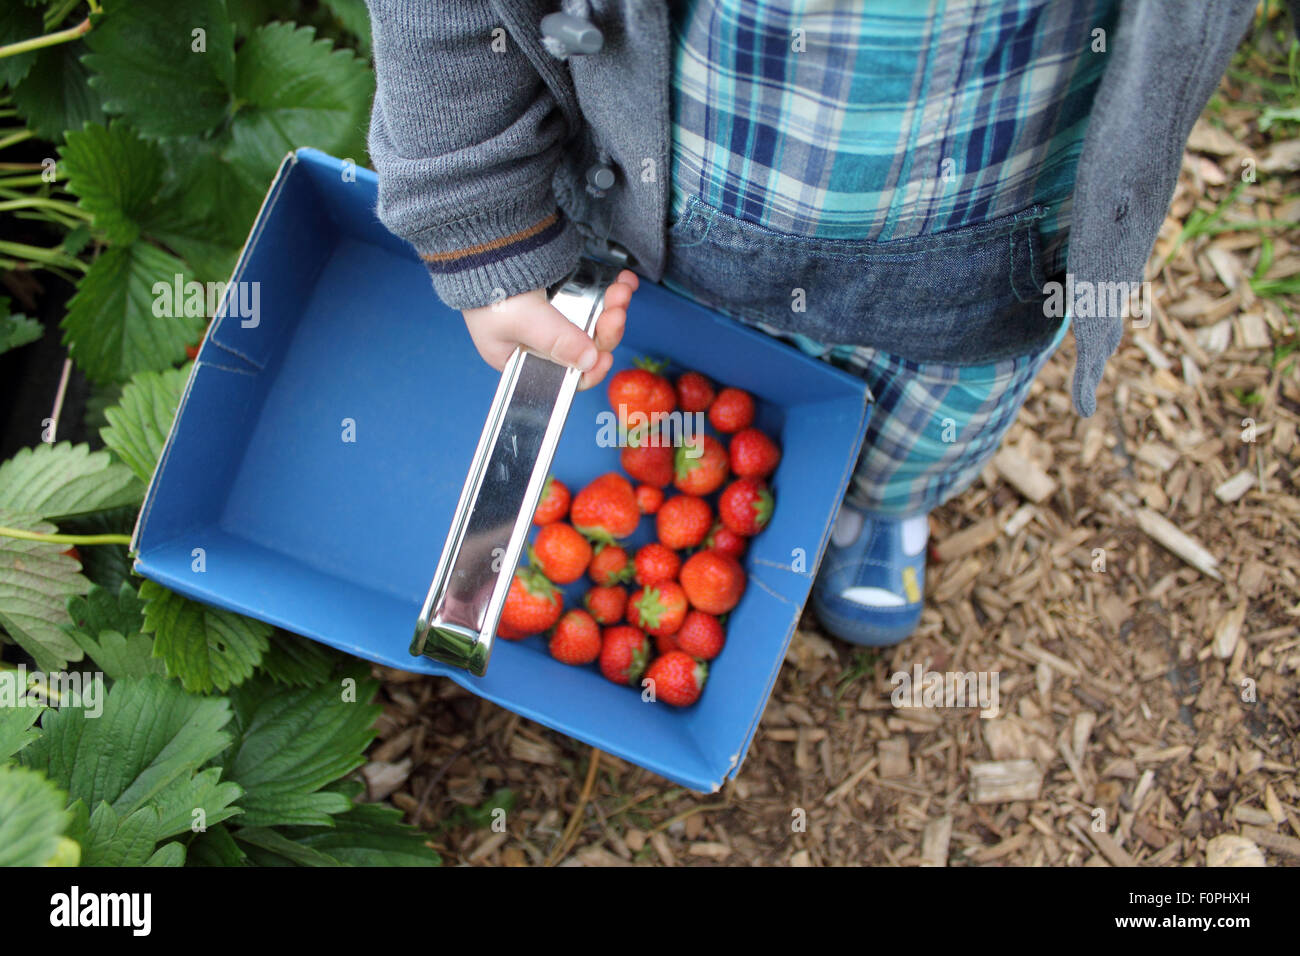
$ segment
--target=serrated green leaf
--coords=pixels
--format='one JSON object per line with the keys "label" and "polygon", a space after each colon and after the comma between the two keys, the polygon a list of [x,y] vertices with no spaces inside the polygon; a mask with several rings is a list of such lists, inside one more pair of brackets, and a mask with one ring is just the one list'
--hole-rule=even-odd
{"label": "serrated green leaf", "polygon": [[96,711],[82,706],[66,706],[44,712],[41,737],[18,754],[22,764],[42,770],[54,782],[65,789],[73,800],[81,800],[88,806],[108,805],[125,822],[143,807],[155,815],[150,832],[157,832],[160,822],[152,804],[164,804],[172,787],[185,790],[199,769],[229,746],[230,738],[224,730],[232,715],[228,700],[187,694],[176,682],[155,676],[117,681],[97,707],[103,710],[96,719],[89,716]]}
{"label": "serrated green leaf", "polygon": [[[78,561],[62,553],[66,546],[25,540],[0,535],[0,626],[35,659],[37,667],[45,671],[60,671],[71,661],[81,660],[84,654],[65,630],[72,622],[66,611],[67,598],[88,592],[90,584],[78,571]],[[55,526],[32,517],[0,508],[0,525],[47,534],[57,531]]]}
{"label": "serrated green leaf", "polygon": [[[45,707],[41,704],[29,698],[24,701],[25,706],[0,706],[0,763],[6,761],[38,737],[39,733],[30,728]],[[0,681],[14,680],[4,672],[0,670]],[[14,690],[16,702],[19,689],[15,685]]]}
{"label": "serrated green leaf", "polygon": [[124,582],[117,592],[113,593],[100,586],[93,586],[86,595],[70,599],[68,603],[68,611],[74,623],[73,629],[91,638],[105,630],[110,630],[129,636],[142,633],[143,623],[143,603],[132,586]]}
{"label": "serrated green leaf", "polygon": [[340,861],[330,855],[292,840],[270,827],[245,827],[235,831],[235,838],[242,844],[250,859],[259,866],[290,866],[335,867],[343,865]]}
{"label": "serrated green leaf", "polygon": [[87,66],[96,74],[91,84],[103,94],[105,111],[126,116],[144,134],[157,137],[201,135],[223,123],[231,106],[230,90],[234,68],[233,31],[222,0],[103,0],[103,12],[85,39],[92,52],[84,58]]}
{"label": "serrated green leaf", "polygon": [[136,504],[143,499],[144,486],[127,467],[114,461],[109,453],[103,451],[91,452],[88,445],[61,442],[21,449],[14,457],[0,465],[0,508],[49,520],[57,520],[71,516]]}
{"label": "serrated green leaf", "polygon": [[0,296],[0,354],[38,340],[42,337],[44,329],[40,322],[21,314],[12,314],[10,307],[10,299]]}
{"label": "serrated green leaf", "polygon": [[62,323],[63,339],[78,367],[97,384],[125,380],[142,371],[166,369],[185,359],[185,347],[197,341],[206,321],[203,316],[154,316],[155,283],[173,286],[177,275],[188,281],[183,263],[164,251],[141,241],[129,245],[108,247],[95,259],[69,304],[68,311]]}
{"label": "serrated green leaf", "polygon": [[322,644],[276,628],[271,634],[269,647],[261,663],[261,670],[278,683],[302,686],[318,685],[327,680],[335,667],[344,657]]}
{"label": "serrated green leaf", "polygon": [[185,865],[186,859],[186,846],[177,840],[161,845],[142,866],[151,867],[180,867]]}
{"label": "serrated green leaf", "polygon": [[355,36],[358,40],[357,49],[364,56],[369,56],[371,47],[371,26],[368,11],[364,0],[325,0],[325,4],[344,29]]}
{"label": "serrated green leaf", "polygon": [[[91,581],[115,594],[122,584],[133,579],[132,560],[125,544],[101,544],[78,549],[83,575]],[[138,508],[130,506],[66,519],[60,522],[60,529],[63,533],[81,535],[120,534],[130,535],[133,529]]]}
{"label": "serrated green leaf", "polygon": [[66,130],[79,129],[87,122],[98,122],[105,119],[100,93],[90,86],[90,73],[80,60],[88,50],[83,40],[42,49],[38,54],[34,66],[12,90],[14,104],[30,129],[43,139],[55,143],[61,141]]}
{"label": "serrated green leaf", "polygon": [[104,412],[108,426],[100,431],[100,436],[108,448],[139,477],[146,482],[150,481],[173,421],[191,369],[188,365],[183,368],[137,374],[124,388],[117,405]]}
{"label": "serrated green leaf", "polygon": [[231,144],[225,154],[255,183],[260,183],[263,190],[287,152],[306,145],[364,164],[367,119],[374,88],[373,74],[365,62],[348,50],[334,50],[328,41],[315,39],[314,29],[273,22],[260,28],[249,37],[237,54],[235,94],[240,105],[231,122]]}
{"label": "serrated green leaf", "polygon": [[138,238],[164,180],[164,161],[162,151],[120,120],[108,126],[89,124],[82,130],[69,131],[60,152],[69,190],[79,198],[81,207],[92,214],[94,226],[112,243],[130,243]]}
{"label": "serrated green leaf", "polygon": [[[19,4],[10,2],[0,6],[0,45],[7,45],[43,35],[43,19],[40,11],[31,9]],[[0,58],[0,84],[16,84],[28,73],[36,59],[36,50],[26,53]]]}
{"label": "serrated green leaf", "polygon": [[345,796],[321,789],[364,763],[363,751],[376,734],[373,725],[381,708],[368,703],[378,687],[355,668],[343,677],[356,700],[345,700],[344,686],[335,682],[308,688],[285,689],[262,677],[246,683],[231,693],[237,741],[221,761],[227,778],[236,782],[246,791],[239,804],[244,811],[241,824],[251,827],[282,825],[329,825],[331,815],[347,811],[352,803]]}
{"label": "serrated green leaf", "polygon": [[266,653],[271,626],[235,613],[189,600],[152,581],[145,581],[140,588],[140,597],[145,603],[145,632],[154,634],[154,654],[165,662],[169,676],[179,678],[187,690],[205,692],[215,689],[224,691],[250,677]]}
{"label": "serrated green leaf", "polygon": [[85,597],[69,599],[68,611],[75,624],[70,631],[73,638],[91,660],[112,680],[166,673],[165,664],[152,656],[153,639],[142,633],[143,619],[143,606],[131,584],[123,581],[116,596],[96,584]]}
{"label": "serrated green leaf", "polygon": [[60,841],[72,817],[64,808],[68,798],[58,787],[38,772],[20,766],[0,765],[0,867],[31,866],[46,865],[60,851]]}
{"label": "serrated green leaf", "polygon": [[[209,827],[239,814],[239,808],[233,805],[243,791],[233,782],[220,782],[222,768],[212,767],[196,775],[187,783],[170,788],[153,806],[160,813],[159,831],[162,838],[190,832],[199,832],[194,826]],[[203,811],[200,816],[195,811]]]}
{"label": "serrated green leaf", "polygon": [[235,842],[229,830],[223,825],[217,825],[200,834],[188,844],[187,863],[192,866],[244,866],[247,862],[247,856]]}
{"label": "serrated green leaf", "polygon": [[151,807],[143,807],[124,816],[119,815],[107,802],[100,802],[90,816],[89,825],[82,841],[82,865],[89,867],[116,867],[143,866],[151,856],[158,841],[158,812]]}
{"label": "serrated green leaf", "polygon": [[401,811],[379,804],[358,804],[348,811],[334,816],[334,826],[329,828],[286,827],[280,831],[283,836],[301,846],[324,853],[343,864],[357,866],[436,866],[441,862],[438,854],[426,845],[428,836],[417,829],[403,823]]}

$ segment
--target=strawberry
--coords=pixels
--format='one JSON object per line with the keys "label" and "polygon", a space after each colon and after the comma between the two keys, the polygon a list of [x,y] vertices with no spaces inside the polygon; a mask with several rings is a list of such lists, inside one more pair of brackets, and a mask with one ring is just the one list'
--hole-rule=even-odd
{"label": "strawberry", "polygon": [[592,558],[592,548],[587,539],[566,522],[555,522],[543,526],[538,533],[534,544],[529,547],[530,563],[539,569],[555,584],[568,584],[579,579],[585,573]]}
{"label": "strawberry", "polygon": [[724,388],[717,396],[709,409],[708,418],[713,427],[720,432],[731,433],[750,427],[755,417],[755,404],[753,398],[745,391],[735,388]]}
{"label": "strawberry", "polygon": [[728,455],[722,444],[709,435],[697,435],[691,442],[676,448],[674,486],[686,494],[704,496],[718,489],[728,478]]}
{"label": "strawberry", "polygon": [[609,380],[607,392],[610,403],[621,425],[628,427],[655,423],[676,408],[676,393],[671,383],[660,374],[664,364],[646,359],[636,359],[636,367],[616,372]]}
{"label": "strawberry", "polygon": [[737,559],[743,557],[749,539],[732,531],[719,521],[714,524],[703,544],[705,548],[716,549]]}
{"label": "strawberry", "polygon": [[674,651],[680,650],[673,635],[654,635],[656,652],[661,655]]}
{"label": "strawberry", "polygon": [[647,636],[638,628],[627,624],[605,628],[599,659],[600,670],[605,677],[616,684],[631,685],[638,681],[645,668],[650,652],[650,645]]}
{"label": "strawberry", "polygon": [[668,548],[683,549],[697,546],[707,534],[712,522],[711,507],[700,497],[689,495],[678,495],[665,501],[655,516],[659,541]]}
{"label": "strawberry", "polygon": [[574,497],[570,511],[570,520],[577,529],[593,541],[609,543],[632,534],[636,529],[640,516],[632,486],[621,474],[610,472],[593,480]]}
{"label": "strawberry", "polygon": [[549,651],[556,660],[570,665],[584,665],[595,661],[600,653],[602,645],[600,627],[591,614],[582,609],[572,609],[563,615],[556,626],[549,643]]}
{"label": "strawberry", "polygon": [[645,545],[637,551],[634,561],[635,572],[634,576],[637,583],[643,586],[649,586],[676,580],[681,566],[681,559],[674,550],[658,542],[653,542]]}
{"label": "strawberry", "polygon": [[529,567],[520,567],[515,571],[500,618],[501,625],[497,630],[524,635],[534,634],[548,629],[559,619],[563,606],[563,596],[539,570]]}
{"label": "strawberry", "polygon": [[626,609],[627,593],[622,586],[597,586],[587,592],[583,600],[585,606],[597,622],[603,626],[615,625],[622,620]]}
{"label": "strawberry", "polygon": [[64,555],[70,557],[79,562],[81,562],[81,557],[79,552],[75,546],[72,546],[61,552]]}
{"label": "strawberry", "polygon": [[588,568],[589,575],[598,586],[609,586],[624,583],[632,580],[634,571],[631,560],[626,550],[617,545],[598,546]]}
{"label": "strawberry", "polygon": [[663,492],[660,488],[644,484],[636,487],[635,492],[638,507],[642,514],[655,514],[662,505],[664,498]]}
{"label": "strawberry", "polygon": [[201,347],[201,343],[194,345],[188,345],[184,348],[188,359],[192,361],[197,360],[198,355]]}
{"label": "strawberry", "polygon": [[677,378],[676,386],[677,404],[682,411],[691,413],[707,411],[715,396],[714,388],[708,379],[699,372],[689,371]]}
{"label": "strawberry", "polygon": [[693,608],[715,615],[721,615],[733,609],[739,601],[746,583],[744,570],[734,558],[715,550],[704,550],[693,555],[684,563],[679,580]]}
{"label": "strawberry", "polygon": [[657,585],[640,588],[629,597],[627,616],[629,623],[641,628],[651,635],[672,634],[680,627],[688,609],[686,594],[680,585],[674,581],[668,581]]}
{"label": "strawberry", "polygon": [[567,515],[571,499],[571,495],[567,487],[550,475],[545,485],[537,508],[534,514],[534,523],[540,526],[561,520]]}
{"label": "strawberry", "polygon": [[740,478],[733,482],[723,491],[718,500],[719,516],[725,526],[737,534],[745,536],[755,535],[766,527],[771,518],[774,503],[770,492],[761,480],[754,478]]}
{"label": "strawberry", "polygon": [[652,682],[654,698],[677,707],[686,707],[695,703],[699,698],[707,678],[708,665],[681,651],[671,651],[655,660],[646,672],[645,679]]}
{"label": "strawberry", "polygon": [[781,456],[780,448],[763,432],[754,428],[747,428],[736,433],[731,439],[729,449],[729,463],[732,472],[739,477],[767,478],[776,468]]}
{"label": "strawberry", "polygon": [[629,434],[627,443],[620,452],[620,464],[624,471],[632,478],[638,482],[660,488],[666,487],[674,481],[674,450],[669,444],[658,444],[657,436],[641,428]]}
{"label": "strawberry", "polygon": [[527,632],[521,631],[505,624],[499,622],[496,631],[496,635],[504,639],[513,641],[522,639],[531,635]]}
{"label": "strawberry", "polygon": [[700,610],[692,609],[686,615],[681,626],[673,636],[678,648],[692,657],[707,661],[715,658],[723,649],[725,642],[725,634],[723,626],[716,616]]}

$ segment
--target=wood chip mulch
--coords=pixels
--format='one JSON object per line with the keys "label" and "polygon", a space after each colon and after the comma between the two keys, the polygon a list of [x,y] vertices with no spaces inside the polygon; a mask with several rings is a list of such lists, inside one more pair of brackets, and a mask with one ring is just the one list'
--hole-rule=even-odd
{"label": "wood chip mulch", "polygon": [[[385,715],[363,776],[373,799],[387,800],[426,830],[448,863],[476,865],[1085,865],[1300,865],[1300,357],[1274,358],[1299,342],[1292,319],[1300,297],[1256,295],[1250,279],[1280,280],[1300,274],[1300,230],[1231,229],[1178,240],[1193,211],[1212,213],[1240,181],[1243,159],[1255,160],[1256,173],[1218,222],[1300,221],[1299,155],[1294,142],[1261,147],[1253,110],[1229,108],[1196,128],[1170,212],[1149,265],[1156,314],[1147,328],[1131,328],[1107,372],[1095,417],[1080,420],[1070,409],[1071,339],[1043,372],[1001,452],[978,483],[934,515],[927,609],[917,635],[879,654],[830,641],[807,613],[739,778],[711,797],[697,795],[605,754],[590,776],[592,749],[476,698],[447,681],[383,670]],[[999,716],[984,719],[975,709],[897,708],[890,675],[921,670],[998,673]],[[502,833],[465,815],[503,787],[516,794]]]}

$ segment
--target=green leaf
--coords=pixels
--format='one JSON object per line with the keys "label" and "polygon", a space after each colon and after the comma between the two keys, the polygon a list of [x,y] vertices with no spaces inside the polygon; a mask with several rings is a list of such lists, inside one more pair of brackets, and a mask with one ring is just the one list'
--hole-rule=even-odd
{"label": "green leaf", "polygon": [[143,603],[129,583],[124,583],[115,595],[99,585],[92,587],[86,595],[68,600],[69,613],[75,623],[74,630],[91,639],[104,630],[110,630],[129,636],[141,634],[143,625]]}
{"label": "green leaf", "polygon": [[38,340],[42,337],[44,329],[41,323],[24,315],[11,313],[10,299],[0,296],[0,354]]}
{"label": "green leaf", "polygon": [[163,184],[164,162],[162,151],[121,121],[116,121],[108,127],[91,123],[81,130],[68,132],[65,144],[60,151],[65,173],[69,177],[68,190],[79,197],[81,207],[92,214],[94,226],[103,232],[110,243],[131,243],[139,237],[142,222],[148,218],[150,209]]}
{"label": "green leaf", "polygon": [[[220,767],[213,767],[203,771],[184,784],[170,788],[154,805],[160,814],[159,833],[163,838],[193,831],[196,823],[204,827],[215,825],[239,813],[239,808],[233,805],[242,792],[237,783],[220,781],[222,771]],[[201,809],[202,815],[196,815]]]}
{"label": "green leaf", "polygon": [[371,47],[371,26],[368,11],[364,0],[325,0],[325,4],[344,29],[355,36],[358,40],[357,49],[362,54],[368,57]]}
{"label": "green leaf", "polygon": [[229,830],[223,825],[217,825],[200,834],[188,845],[187,862],[193,866],[241,866],[247,864],[247,856],[235,842]]}
{"label": "green leaf", "polygon": [[61,442],[21,449],[14,457],[0,465],[0,508],[50,520],[135,504],[142,500],[144,487],[128,468],[112,459],[111,455],[103,451],[91,452],[88,445]]}
{"label": "green leaf", "polygon": [[89,85],[90,73],[80,60],[88,49],[82,40],[43,49],[39,52],[34,66],[23,80],[12,89],[14,105],[29,127],[45,140],[56,143],[62,140],[66,130],[81,129],[85,123],[102,121],[105,117],[100,94]]}
{"label": "green leaf", "polygon": [[260,866],[298,866],[331,867],[344,865],[338,860],[327,854],[292,840],[270,827],[246,827],[235,831],[235,838],[243,844],[251,860]]}
{"label": "green leaf", "polygon": [[140,241],[129,245],[108,247],[97,257],[80,283],[62,323],[64,341],[78,367],[97,384],[126,380],[139,371],[166,369],[186,359],[185,347],[197,341],[205,323],[204,316],[154,316],[156,282],[172,287],[178,274],[186,281],[184,263],[164,251]]}
{"label": "green leaf", "polygon": [[232,142],[226,154],[262,190],[288,151],[305,146],[313,146],[333,154],[364,163],[368,114],[374,91],[374,77],[366,62],[347,50],[334,50],[328,41],[315,39],[314,29],[275,22],[257,29],[237,52],[235,94],[240,106],[231,123]]}
{"label": "green leaf", "polygon": [[[84,577],[115,594],[122,584],[133,579],[133,562],[124,544],[101,544],[82,548],[78,551]],[[130,535],[134,527],[137,509],[134,505],[66,519],[60,522],[60,530],[65,533],[79,535],[117,534]]]}
{"label": "green leaf", "polygon": [[[62,553],[66,546],[0,536],[0,626],[34,658],[37,667],[45,671],[61,670],[71,661],[81,660],[84,654],[65,630],[72,623],[65,606],[69,597],[86,593],[90,584],[78,571],[78,561]],[[54,533],[56,526],[0,507],[0,525],[42,533]]]}
{"label": "green leaf", "polygon": [[123,389],[118,404],[104,412],[108,427],[100,430],[100,436],[109,449],[145,482],[150,481],[175,416],[191,369],[188,365],[183,368],[137,374]]}
{"label": "green leaf", "polygon": [[[0,7],[0,45],[6,45],[37,37],[44,33],[41,11],[30,9],[18,3],[9,2]],[[36,50],[0,59],[0,84],[16,84],[28,73],[36,59]]]}
{"label": "green leaf", "polygon": [[224,610],[189,600],[152,581],[144,581],[139,593],[145,604],[145,632],[154,634],[154,655],[166,662],[168,676],[179,678],[187,690],[205,692],[215,688],[223,691],[244,681],[251,676],[267,650],[271,625]]}
{"label": "green leaf", "polygon": [[[0,705],[0,764],[25,747],[39,736],[38,732],[30,729],[45,706],[29,698],[24,701],[24,706]],[[8,676],[14,672],[0,671],[0,681],[16,682],[15,677]],[[26,689],[14,686],[15,704],[19,692],[25,693]]]}
{"label": "green leaf", "polygon": [[143,605],[132,586],[123,581],[116,596],[99,586],[93,586],[86,596],[68,600],[68,611],[75,624],[71,631],[73,639],[111,680],[165,673],[165,664],[152,656],[153,639],[142,633],[143,619]]}
{"label": "green leaf", "polygon": [[47,864],[60,851],[60,840],[72,817],[65,809],[66,796],[57,786],[35,771],[17,766],[0,766],[0,867],[39,866]]}
{"label": "green leaf", "polygon": [[186,860],[186,850],[185,845],[177,841],[165,844],[157,849],[142,865],[149,867],[180,867],[184,865]]}
{"label": "green leaf", "polygon": [[232,27],[221,0],[103,0],[103,11],[85,40],[93,52],[84,58],[87,66],[96,74],[91,84],[103,94],[105,111],[125,116],[146,135],[157,137],[201,135],[223,123],[229,110],[234,63]]}
{"label": "green leaf", "polygon": [[358,866],[434,866],[440,863],[439,855],[425,844],[428,836],[417,829],[403,823],[401,811],[379,804],[358,804],[348,811],[334,816],[334,826],[329,828],[285,827],[281,834],[301,846],[324,853],[343,864]]}
{"label": "green leaf", "polygon": [[365,677],[365,668],[352,668],[339,684],[333,683],[307,688],[284,689],[263,678],[250,681],[231,693],[238,740],[222,761],[227,777],[245,789],[239,804],[245,812],[240,822],[249,827],[280,825],[329,825],[332,815],[347,811],[352,803],[340,793],[321,792],[324,787],[363,764],[365,748],[375,736],[373,725],[381,709],[369,703],[378,686]]}
{"label": "green leaf", "polygon": [[291,633],[277,629],[271,633],[269,647],[261,663],[261,670],[278,683],[305,686],[321,684],[328,679],[336,664],[343,660],[343,656],[326,646]]}
{"label": "green leaf", "polygon": [[157,811],[150,807],[143,807],[122,817],[106,802],[100,802],[91,815],[86,833],[82,840],[82,865],[89,867],[123,867],[144,865],[153,853],[158,839],[159,820]]}
{"label": "green leaf", "polygon": [[78,704],[45,711],[40,738],[21,751],[18,759],[27,766],[43,770],[50,779],[65,789],[73,800],[83,800],[86,806],[109,805],[124,825],[142,807],[154,814],[150,832],[158,834],[161,821],[152,804],[167,806],[172,788],[187,792],[195,773],[229,746],[230,738],[223,730],[232,716],[228,700],[187,694],[177,683],[155,676],[116,681],[96,707],[102,711],[97,718],[89,719],[95,711]]}

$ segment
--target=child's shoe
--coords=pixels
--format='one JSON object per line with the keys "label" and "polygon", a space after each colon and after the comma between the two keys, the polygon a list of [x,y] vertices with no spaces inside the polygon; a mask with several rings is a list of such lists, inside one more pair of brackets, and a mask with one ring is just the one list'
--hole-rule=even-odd
{"label": "child's shoe", "polygon": [[928,515],[895,520],[870,517],[845,503],[841,508],[813,587],[813,608],[822,625],[833,635],[856,645],[887,646],[901,642],[915,630],[921,615],[927,540],[929,532]]}

